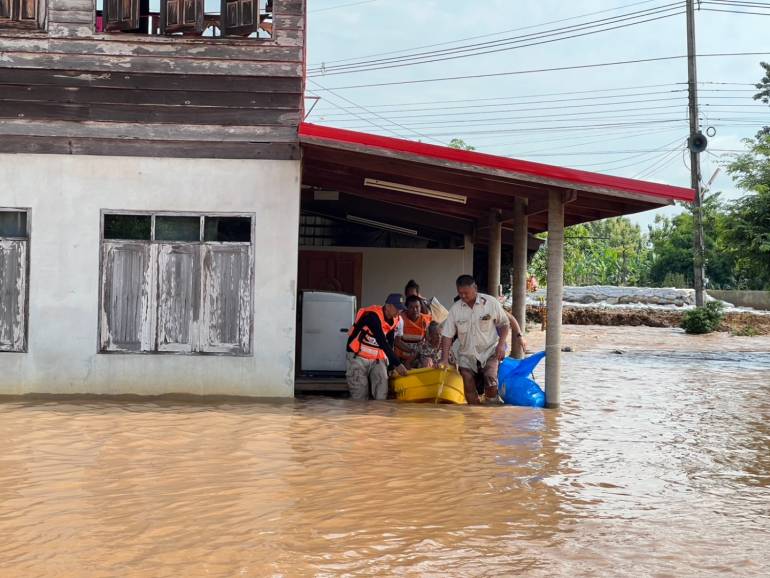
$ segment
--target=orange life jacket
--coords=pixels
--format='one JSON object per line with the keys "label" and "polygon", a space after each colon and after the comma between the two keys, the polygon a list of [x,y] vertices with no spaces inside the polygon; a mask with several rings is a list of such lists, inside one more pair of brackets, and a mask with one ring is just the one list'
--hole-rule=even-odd
{"label": "orange life jacket", "polygon": [[390,323],[386,321],[382,306],[372,306],[364,308],[358,310],[354,324],[350,329],[348,333],[349,337],[353,337],[348,346],[352,352],[363,358],[373,360],[384,360],[388,357],[385,352],[379,345],[374,337],[372,330],[366,326],[362,327],[360,332],[354,336],[355,326],[361,318],[361,317],[368,313],[375,313],[379,319],[382,326],[383,333],[386,335],[395,329],[399,322],[399,317],[394,318]]}
{"label": "orange life jacket", "polygon": [[[416,321],[412,321],[405,313],[400,316],[403,321],[403,333],[401,337],[402,346],[409,346],[412,344],[416,344],[423,340],[426,334],[432,319],[430,315],[421,313]],[[403,347],[396,347],[396,353],[403,361],[413,356],[413,352]]]}
{"label": "orange life jacket", "polygon": [[430,315],[421,313],[416,321],[412,321],[406,314],[401,315],[404,325],[402,339],[405,342],[418,342],[422,340],[426,334],[432,319]]}

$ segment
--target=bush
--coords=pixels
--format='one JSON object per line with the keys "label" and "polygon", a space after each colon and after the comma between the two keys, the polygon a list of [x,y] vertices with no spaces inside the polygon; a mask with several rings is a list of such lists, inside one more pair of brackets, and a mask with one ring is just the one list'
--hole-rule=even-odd
{"label": "bush", "polygon": [[749,324],[739,328],[733,331],[732,333],[734,336],[753,337],[757,336],[760,334],[757,328],[753,325]]}
{"label": "bush", "polygon": [[718,301],[713,301],[706,304],[702,307],[695,308],[684,313],[680,326],[687,334],[704,334],[709,333],[717,329],[721,322],[724,316],[722,303]]}
{"label": "bush", "polygon": [[684,274],[680,273],[673,272],[667,272],[660,286],[666,288],[670,287],[682,289],[690,286]]}

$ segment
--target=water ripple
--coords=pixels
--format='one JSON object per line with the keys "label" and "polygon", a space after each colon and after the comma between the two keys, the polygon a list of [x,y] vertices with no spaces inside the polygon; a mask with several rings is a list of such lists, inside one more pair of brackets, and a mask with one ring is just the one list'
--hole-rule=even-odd
{"label": "water ripple", "polygon": [[570,575],[574,576],[770,574],[767,540],[770,516],[770,353],[681,353],[674,356],[641,350],[611,359],[593,352],[573,354],[565,365],[564,411],[548,411],[507,407],[499,409],[400,405],[391,402],[360,405],[337,399],[309,398],[277,403],[83,402],[8,402],[0,407],[0,576],[373,576],[396,575],[453,576]]}

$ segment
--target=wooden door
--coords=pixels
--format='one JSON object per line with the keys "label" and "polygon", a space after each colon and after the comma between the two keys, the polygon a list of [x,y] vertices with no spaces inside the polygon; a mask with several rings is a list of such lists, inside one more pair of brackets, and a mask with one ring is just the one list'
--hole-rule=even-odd
{"label": "wooden door", "polygon": [[313,290],[346,293],[355,295],[359,306],[362,306],[361,298],[362,284],[363,254],[355,252],[342,252],[299,250],[298,279],[299,290]]}

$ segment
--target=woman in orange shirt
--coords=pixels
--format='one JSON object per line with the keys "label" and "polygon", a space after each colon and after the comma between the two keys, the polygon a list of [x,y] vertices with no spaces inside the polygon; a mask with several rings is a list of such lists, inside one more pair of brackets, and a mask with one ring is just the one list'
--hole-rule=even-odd
{"label": "woman in orange shirt", "polygon": [[418,366],[418,346],[426,337],[428,328],[431,322],[431,316],[421,312],[421,299],[415,295],[410,295],[406,300],[406,308],[401,314],[401,322],[396,332],[395,343],[396,354],[407,368],[414,368]]}

